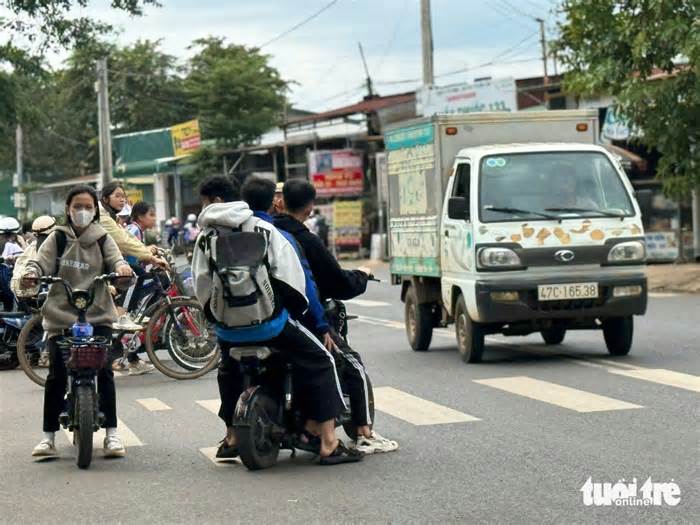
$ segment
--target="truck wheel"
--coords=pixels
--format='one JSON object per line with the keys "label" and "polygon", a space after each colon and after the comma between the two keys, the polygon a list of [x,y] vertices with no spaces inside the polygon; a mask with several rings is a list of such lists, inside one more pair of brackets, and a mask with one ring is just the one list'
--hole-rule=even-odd
{"label": "truck wheel", "polygon": [[554,324],[551,327],[541,330],[541,335],[544,341],[548,345],[557,345],[563,342],[566,334],[566,328],[564,325]]}
{"label": "truck wheel", "polygon": [[485,333],[483,327],[472,321],[468,313],[463,296],[460,296],[457,302],[455,316],[455,324],[458,349],[464,363],[476,363],[481,361],[483,357]]}
{"label": "truck wheel", "polygon": [[414,351],[427,351],[431,342],[434,323],[434,318],[430,304],[419,304],[414,287],[409,287],[406,294],[405,301],[405,324],[408,340],[411,347]]}
{"label": "truck wheel", "polygon": [[602,323],[603,333],[608,352],[612,355],[627,355],[631,348],[633,337],[633,316],[627,317],[605,319]]}

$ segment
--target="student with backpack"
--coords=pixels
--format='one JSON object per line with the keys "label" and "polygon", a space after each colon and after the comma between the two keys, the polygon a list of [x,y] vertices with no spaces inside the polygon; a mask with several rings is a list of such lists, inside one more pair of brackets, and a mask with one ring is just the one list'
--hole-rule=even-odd
{"label": "student with backpack", "polygon": [[[294,367],[295,383],[299,388],[309,419],[305,427],[309,433],[320,436],[320,464],[334,464],[359,461],[363,454],[348,449],[335,435],[335,418],[344,410],[345,406],[333,358],[323,345],[298,321],[307,309],[304,273],[294,248],[271,224],[254,216],[248,205],[240,200],[238,188],[227,178],[216,175],[204,181],[199,189],[203,210],[198,219],[202,231],[195,244],[192,263],[195,294],[207,314],[215,323],[222,356],[217,378],[221,402],[219,413],[228,430],[217,451],[218,458],[232,458],[238,455],[236,436],[232,424],[236,404],[243,391],[243,381],[239,363],[229,356],[231,346],[259,343],[274,347],[285,354]],[[248,260],[241,260],[241,255],[249,255]]]}
{"label": "student with backpack", "polygon": [[[22,276],[22,287],[37,289],[39,276],[59,276],[76,289],[88,289],[96,277],[104,273],[114,272],[123,277],[132,277],[132,271],[122,256],[116,243],[99,224],[100,218],[97,195],[94,189],[88,186],[77,186],[68,194],[66,202],[67,226],[57,226],[40,247],[35,258],[29,261]],[[56,341],[68,331],[77,319],[77,313],[70,305],[63,286],[54,284],[50,288],[47,298],[42,308],[43,328],[48,335],[49,371],[45,384],[43,430],[45,436],[33,450],[32,456],[56,456],[55,433],[59,428],[59,415],[63,410],[67,384],[67,370]],[[108,362],[98,373],[98,392],[100,400],[100,409],[105,415],[106,436],[104,442],[105,457],[121,457],[125,455],[125,449],[117,433],[116,397],[113,373]],[[87,319],[94,327],[94,335],[111,338],[113,324],[117,319],[117,312],[107,284],[103,282],[96,289],[94,302],[87,312]]]}

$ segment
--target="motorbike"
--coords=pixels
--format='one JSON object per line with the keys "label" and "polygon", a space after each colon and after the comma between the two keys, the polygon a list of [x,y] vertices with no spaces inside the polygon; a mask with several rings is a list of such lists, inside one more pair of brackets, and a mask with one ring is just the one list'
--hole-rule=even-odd
{"label": "motorbike", "polygon": [[58,339],[57,344],[69,373],[66,410],[59,415],[59,423],[73,433],[73,439],[78,451],[76,462],[79,468],[87,469],[91,463],[93,448],[93,433],[99,430],[104,422],[105,416],[99,409],[96,377],[99,370],[104,366],[112,343],[111,339],[92,335],[95,329],[86,319],[86,312],[94,302],[96,285],[103,281],[113,283],[119,280],[129,279],[113,273],[98,276],[87,290],[74,289],[60,277],[41,277],[41,282],[48,285],[58,284],[64,287],[69,302],[78,314],[78,318],[70,330],[70,335]]}
{"label": "motorbike", "polygon": [[[17,351],[17,342],[22,329],[39,309],[47,294],[43,291],[36,299],[23,299],[18,302],[20,310],[15,312],[0,312],[0,371],[15,369],[20,363]],[[42,338],[33,337],[27,349],[33,366],[48,366],[48,357],[43,350]]]}
{"label": "motorbike", "polygon": [[[233,423],[237,439],[239,454],[242,462],[250,471],[268,468],[275,464],[281,449],[291,450],[293,458],[297,449],[309,450],[307,442],[302,438],[305,422],[298,407],[295,403],[292,365],[284,359],[283,354],[271,347],[258,345],[230,348],[229,356],[239,362],[244,382],[244,390],[237,402]],[[347,321],[354,317],[348,315],[342,301],[328,300],[325,306],[328,318],[340,336],[347,341]],[[336,420],[336,427],[342,426],[349,437],[355,439],[357,434],[350,409],[349,397],[344,393],[346,409]],[[372,387],[368,377],[368,398],[371,420],[374,421],[374,400]],[[378,281],[371,275],[370,280]]]}

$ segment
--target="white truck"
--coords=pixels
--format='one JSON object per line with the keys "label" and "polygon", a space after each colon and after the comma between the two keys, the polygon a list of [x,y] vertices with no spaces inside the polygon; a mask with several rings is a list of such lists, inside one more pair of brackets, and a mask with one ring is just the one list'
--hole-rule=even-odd
{"label": "white truck", "polygon": [[392,282],[401,285],[401,298],[405,305],[405,325],[410,346],[417,351],[428,351],[434,327],[455,323],[458,349],[465,363],[481,361],[486,334],[524,335],[539,331],[547,344],[560,344],[571,329],[602,329],[608,351],[616,356],[629,353],[633,336],[633,316],[646,313],[647,286],[644,268],[645,248],[641,216],[631,186],[618,160],[597,144],[597,111],[565,110],[560,111],[439,115],[393,126],[384,134],[388,153],[389,219],[389,242]]}

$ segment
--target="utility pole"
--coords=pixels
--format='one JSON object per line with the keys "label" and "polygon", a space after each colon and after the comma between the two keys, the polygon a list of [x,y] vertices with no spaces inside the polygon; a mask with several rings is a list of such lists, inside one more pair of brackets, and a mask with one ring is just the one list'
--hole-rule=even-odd
{"label": "utility pole", "polygon": [[368,92],[368,95],[370,98],[374,96],[373,88],[371,79],[367,64],[365,58],[363,48],[361,42],[358,42],[358,45],[361,57],[366,75],[366,84]]}
{"label": "utility pole", "polygon": [[112,180],[112,152],[111,131],[108,90],[108,72],[106,59],[99,59],[96,63],[96,67],[97,79],[95,87],[97,93],[99,136],[100,170],[100,178],[98,182],[98,188],[102,188],[106,184]]}
{"label": "utility pole", "polygon": [[547,45],[545,33],[544,19],[540,18],[534,19],[539,23],[540,27],[540,40],[542,51],[542,57],[544,73],[543,81],[544,89],[544,98],[545,108],[549,110],[549,96],[548,92],[549,82],[547,60]]}
{"label": "utility pole", "polygon": [[432,27],[431,20],[431,13],[430,0],[421,0],[421,23],[422,45],[423,75],[423,86],[425,87],[434,85],[433,49]]}
{"label": "utility pole", "polygon": [[[20,193],[23,182],[23,131],[20,123],[18,123],[16,127],[16,182],[15,195]],[[19,206],[19,218],[24,219],[24,208]],[[21,200],[20,203],[15,204],[21,204]]]}

